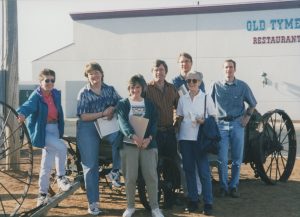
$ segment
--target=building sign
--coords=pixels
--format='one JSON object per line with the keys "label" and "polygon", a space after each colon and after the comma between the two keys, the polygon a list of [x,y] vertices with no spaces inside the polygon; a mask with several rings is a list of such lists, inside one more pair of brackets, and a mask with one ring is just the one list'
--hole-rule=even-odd
{"label": "building sign", "polygon": [[[259,20],[248,20],[246,23],[246,27],[247,31],[252,32],[262,32],[267,30],[272,31],[277,31],[279,32],[283,30],[300,30],[300,18],[283,18],[285,19],[281,19]],[[269,44],[290,43],[300,43],[300,34],[295,34],[289,35],[279,34],[277,35],[257,36],[253,37],[252,42],[254,44]]]}

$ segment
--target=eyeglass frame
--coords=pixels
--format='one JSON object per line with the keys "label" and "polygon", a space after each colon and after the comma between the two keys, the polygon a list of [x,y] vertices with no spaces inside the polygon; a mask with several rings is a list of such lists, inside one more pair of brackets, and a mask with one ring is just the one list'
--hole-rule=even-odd
{"label": "eyeglass frame", "polygon": [[187,84],[188,83],[192,83],[195,84],[200,80],[194,79],[186,79]]}
{"label": "eyeglass frame", "polygon": [[44,83],[48,83],[47,84],[51,82],[52,83],[54,84],[55,83],[55,79],[48,79],[48,78],[44,80],[46,82]]}

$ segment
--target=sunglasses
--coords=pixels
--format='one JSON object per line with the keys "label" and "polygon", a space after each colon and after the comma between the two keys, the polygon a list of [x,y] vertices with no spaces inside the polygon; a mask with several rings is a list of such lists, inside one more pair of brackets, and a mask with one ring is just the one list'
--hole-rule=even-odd
{"label": "sunglasses", "polygon": [[51,83],[49,82],[54,83],[55,83],[55,79],[45,79],[45,83]]}
{"label": "sunglasses", "polygon": [[187,81],[186,79],[187,83],[191,83],[191,82],[195,84],[199,81],[196,79],[187,79]]}

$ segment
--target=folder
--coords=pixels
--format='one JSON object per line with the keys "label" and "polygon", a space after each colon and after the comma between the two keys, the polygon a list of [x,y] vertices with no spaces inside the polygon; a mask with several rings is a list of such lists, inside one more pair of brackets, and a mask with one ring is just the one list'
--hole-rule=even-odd
{"label": "folder", "polygon": [[[129,121],[129,122],[133,128],[136,136],[143,139],[145,135],[145,131],[146,132],[149,120],[149,119],[143,117],[137,116],[130,116]],[[127,143],[135,143],[132,140],[126,137],[125,136],[123,141]]]}
{"label": "folder", "polygon": [[115,132],[119,131],[119,125],[117,120],[117,116],[115,114],[111,120],[106,119],[108,118],[106,117],[98,118],[94,123],[97,130],[99,134],[100,138],[102,138],[106,136]]}

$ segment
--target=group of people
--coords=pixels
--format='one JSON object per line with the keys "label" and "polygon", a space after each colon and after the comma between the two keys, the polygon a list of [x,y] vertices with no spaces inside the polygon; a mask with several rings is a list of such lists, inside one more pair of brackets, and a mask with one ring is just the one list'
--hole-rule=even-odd
{"label": "group of people", "polygon": [[[202,197],[204,202],[203,213],[211,216],[213,208],[213,198],[211,177],[207,153],[199,152],[197,138],[200,125],[204,124],[207,116],[213,116],[217,122],[221,137],[220,148],[218,156],[218,165],[220,181],[220,196],[240,197],[238,189],[240,168],[243,158],[244,136],[244,128],[248,122],[256,106],[256,100],[249,86],[244,82],[236,78],[236,62],[230,59],[223,63],[224,80],[215,82],[210,93],[206,95],[202,72],[191,71],[193,62],[191,54],[181,53],[178,59],[180,66],[180,74],[169,83],[166,79],[168,67],[165,61],[156,59],[151,70],[153,78],[148,84],[140,73],[131,77],[128,83],[128,97],[122,99],[113,86],[104,83],[104,72],[98,62],[91,62],[85,65],[84,74],[88,82],[79,92],[77,102],[77,114],[79,118],[77,125],[77,143],[81,158],[88,203],[88,214],[97,215],[102,213],[99,204],[99,164],[98,160],[99,148],[102,139],[99,135],[94,123],[98,118],[106,117],[110,121],[116,114],[120,130],[105,137],[112,146],[112,156],[113,162],[112,169],[108,176],[116,187],[120,186],[120,171],[124,178],[127,203],[127,207],[122,216],[131,217],[135,211],[135,202],[136,182],[140,170],[146,183],[151,212],[153,217],[163,217],[158,202],[158,178],[157,169],[159,157],[164,157],[181,160],[183,171],[182,184],[187,201],[186,211],[194,212],[199,209],[198,204]],[[37,206],[47,203],[50,172],[55,161],[58,187],[63,191],[69,190],[71,186],[70,181],[65,177],[66,145],[59,139],[63,136],[64,128],[64,122],[60,96],[60,92],[54,88],[55,78],[55,71],[48,69],[43,69],[39,75],[40,85],[31,95],[25,103],[17,109],[19,122],[23,122],[28,118],[27,125],[33,146],[42,148],[42,156],[39,180],[39,193]],[[131,120],[137,116],[148,120],[143,139],[139,136]],[[169,209],[175,202],[173,192],[166,192],[164,206]],[[230,182],[228,178],[228,155],[230,145],[232,165]],[[244,108],[247,102],[248,108]]]}

